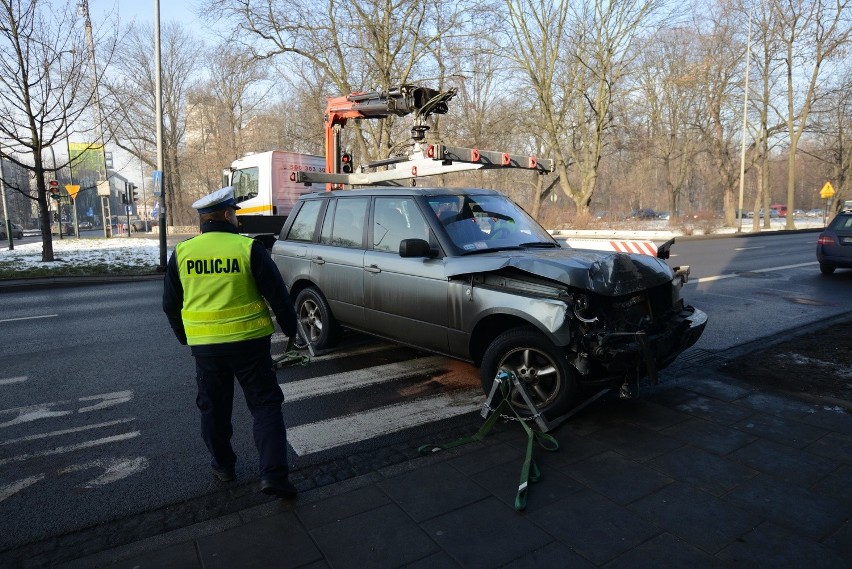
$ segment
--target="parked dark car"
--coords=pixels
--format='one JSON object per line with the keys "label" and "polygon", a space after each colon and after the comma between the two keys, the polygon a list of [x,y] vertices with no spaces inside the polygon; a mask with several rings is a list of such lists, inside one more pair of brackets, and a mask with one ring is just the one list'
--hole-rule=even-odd
{"label": "parked dark car", "polygon": [[93,229],[93,226],[91,222],[87,221],[80,221],[79,224],[79,229],[82,230],[88,230]]}
{"label": "parked dark car", "polygon": [[574,249],[559,243],[518,206],[499,192],[478,189],[412,188],[375,188],[305,194],[299,199],[271,252],[296,303],[297,313],[310,342],[319,349],[333,346],[342,326],[470,362],[480,367],[483,390],[488,394],[498,370],[513,371],[532,397],[535,409],[529,409],[516,393],[512,401],[521,412],[557,417],[571,405],[580,386],[618,387],[663,368],[701,337],[707,318],[703,312],[683,303],[679,290],[688,275],[688,268],[672,270],[664,260],[652,256]]}
{"label": "parked dark car", "polygon": [[[16,223],[12,222],[11,225],[11,234],[14,239],[22,239],[24,234],[22,226]],[[0,220],[0,240],[4,240],[8,239],[6,231],[6,223],[4,220]]]}
{"label": "parked dark car", "polygon": [[151,230],[151,223],[149,220],[135,219],[130,220],[130,227],[132,232],[147,232]]}
{"label": "parked dark car", "polygon": [[635,210],[630,214],[629,219],[638,219],[642,220],[651,219],[656,219],[658,216],[656,212],[652,209],[648,208],[644,208]]}
{"label": "parked dark car", "polygon": [[836,268],[852,268],[852,210],[843,210],[837,214],[820,235],[817,242],[816,256],[822,273],[828,275],[833,274]]}

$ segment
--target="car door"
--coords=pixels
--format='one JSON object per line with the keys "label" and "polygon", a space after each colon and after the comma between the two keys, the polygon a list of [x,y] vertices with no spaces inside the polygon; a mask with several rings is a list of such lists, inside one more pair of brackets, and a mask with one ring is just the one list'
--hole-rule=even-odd
{"label": "car door", "polygon": [[364,240],[369,197],[333,198],[325,212],[319,242],[312,246],[310,252],[311,267],[310,271],[311,279],[318,287],[328,302],[335,319],[343,325],[359,329],[364,328]]}
{"label": "car door", "polygon": [[448,319],[448,282],[445,274],[443,258],[404,258],[399,256],[399,242],[403,239],[414,238],[425,239],[437,247],[437,243],[414,200],[409,197],[374,197],[369,246],[364,254],[365,330],[381,336],[444,353],[448,351],[447,331]]}

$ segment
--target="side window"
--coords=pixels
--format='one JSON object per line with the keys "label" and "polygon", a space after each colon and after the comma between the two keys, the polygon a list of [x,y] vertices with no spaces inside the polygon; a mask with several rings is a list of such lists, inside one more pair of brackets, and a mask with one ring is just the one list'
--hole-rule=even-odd
{"label": "side window", "polygon": [[234,171],[232,176],[232,180],[231,184],[234,188],[234,195],[237,203],[256,197],[258,194],[259,167],[253,167]]}
{"label": "side window", "polygon": [[320,241],[322,244],[329,245],[332,243],[332,233],[333,219],[337,200],[330,200],[325,213],[322,225]]}
{"label": "side window", "polygon": [[372,249],[383,251],[398,252],[400,240],[414,238],[429,240],[429,232],[427,224],[411,198],[404,198],[380,197],[375,200],[375,207],[372,236],[373,240]]}
{"label": "side window", "polygon": [[287,235],[287,240],[304,241],[312,241],[322,203],[322,200],[311,200],[304,203],[297,213],[294,221]]}
{"label": "side window", "polygon": [[332,245],[355,248],[362,247],[365,220],[369,198],[339,198],[337,202],[334,218],[332,233]]}

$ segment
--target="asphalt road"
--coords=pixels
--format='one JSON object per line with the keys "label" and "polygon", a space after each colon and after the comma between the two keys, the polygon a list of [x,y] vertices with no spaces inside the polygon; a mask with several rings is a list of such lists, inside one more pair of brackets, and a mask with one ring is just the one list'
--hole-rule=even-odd
{"label": "asphalt road", "polygon": [[[206,471],[208,457],[198,434],[193,365],[188,348],[177,344],[160,309],[161,282],[152,281],[49,290],[0,293],[0,544],[0,550],[114,519],[204,497],[214,501],[227,493]],[[469,365],[349,334],[337,351],[317,357],[309,367],[284,369],[278,373],[287,399],[284,410],[295,473],[321,471],[326,478],[317,485],[360,473],[403,458],[423,439],[447,440],[447,433],[466,434],[478,420],[473,411],[482,400],[477,371]],[[817,233],[677,242],[671,265],[690,264],[693,280],[683,289],[686,300],[708,313],[711,321],[692,354],[708,354],[783,331],[793,330],[847,311],[852,272],[840,270],[829,278],[820,274],[813,255]],[[247,413],[238,393],[234,419],[239,478],[247,486],[258,472]],[[284,337],[274,337],[274,352],[283,350]],[[661,379],[676,380],[674,370]]]}

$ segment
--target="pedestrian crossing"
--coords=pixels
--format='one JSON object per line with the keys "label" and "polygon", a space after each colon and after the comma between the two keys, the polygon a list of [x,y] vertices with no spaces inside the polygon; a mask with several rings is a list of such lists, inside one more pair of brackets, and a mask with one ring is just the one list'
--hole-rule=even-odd
{"label": "pedestrian crossing", "polygon": [[481,390],[465,389],[386,406],[375,408],[367,412],[356,413],[323,421],[301,425],[288,429],[288,441],[299,457],[335,448],[435,422],[478,410],[482,404],[483,396]]}
{"label": "pedestrian crossing", "polygon": [[[333,352],[312,359],[305,373],[305,379],[289,380],[287,370],[279,377],[284,380],[279,383],[285,398],[285,404],[312,401],[319,405],[334,405],[337,399],[358,400],[358,404],[367,408],[354,412],[339,414],[320,420],[292,423],[291,413],[285,413],[289,444],[299,457],[321,453],[417,427],[422,427],[479,410],[484,402],[484,395],[479,383],[478,372],[474,367],[443,356],[424,355],[395,362],[361,366],[351,370],[321,373],[337,367],[345,367],[346,360],[354,358],[369,362],[372,354],[377,360],[381,352],[392,352],[401,348],[389,343],[374,341],[367,345]],[[362,392],[368,388],[392,392],[393,403],[377,396],[375,405],[369,405],[374,400]],[[316,365],[323,362],[333,362],[326,366]],[[431,389],[417,389],[427,384]]]}

